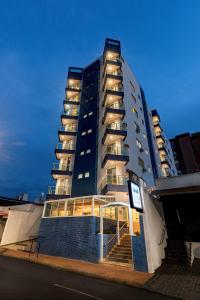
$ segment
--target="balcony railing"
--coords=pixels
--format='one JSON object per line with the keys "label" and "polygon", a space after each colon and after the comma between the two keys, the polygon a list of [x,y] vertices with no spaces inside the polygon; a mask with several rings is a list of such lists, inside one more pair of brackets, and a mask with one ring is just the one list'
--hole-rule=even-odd
{"label": "balcony railing", "polygon": [[75,102],[79,102],[79,99],[77,98],[68,98],[63,101]]}
{"label": "balcony railing", "polygon": [[62,114],[62,115],[71,116],[78,116],[78,111],[76,110],[65,110],[67,111],[63,111]]}
{"label": "balcony railing", "polygon": [[48,194],[51,195],[70,195],[71,189],[71,187],[61,187],[49,186],[48,189]]}
{"label": "balcony railing", "polygon": [[72,171],[72,166],[66,163],[61,163],[63,164],[59,163],[53,163],[53,169],[52,167],[53,170],[68,171]]}
{"label": "balcony railing", "polygon": [[79,85],[68,85],[68,88],[73,89],[80,90],[81,86]]}
{"label": "balcony railing", "polygon": [[111,146],[108,145],[106,148],[104,155],[105,154],[121,155],[128,156],[128,151],[127,147],[123,147]]}
{"label": "balcony railing", "polygon": [[117,85],[113,86],[106,86],[106,90],[109,90],[119,92],[123,92],[123,87],[120,87]]}
{"label": "balcony railing", "polygon": [[107,129],[118,130],[126,130],[127,129],[127,125],[123,123],[110,123],[112,124],[107,124],[106,127]]}
{"label": "balcony railing", "polygon": [[106,175],[103,179],[101,186],[102,188],[106,185],[108,184],[111,185],[126,185],[127,181],[127,178],[123,175]]}
{"label": "balcony railing", "polygon": [[73,144],[68,144],[60,143],[56,145],[56,149],[61,150],[75,150],[75,145]]}
{"label": "balcony railing", "polygon": [[107,75],[111,75],[122,76],[122,71],[120,70],[110,71],[112,70],[107,69],[106,72]]}
{"label": "balcony railing", "polygon": [[165,144],[163,143],[158,143],[158,149],[164,148],[165,146]]}
{"label": "balcony railing", "polygon": [[124,104],[117,101],[115,102],[113,102],[112,104],[108,104],[107,103],[106,108],[116,109],[120,109],[123,110],[124,108]]}
{"label": "balcony railing", "polygon": [[72,132],[76,132],[77,131],[77,127],[75,126],[69,126],[65,125],[67,126],[61,126],[59,129],[59,131]]}

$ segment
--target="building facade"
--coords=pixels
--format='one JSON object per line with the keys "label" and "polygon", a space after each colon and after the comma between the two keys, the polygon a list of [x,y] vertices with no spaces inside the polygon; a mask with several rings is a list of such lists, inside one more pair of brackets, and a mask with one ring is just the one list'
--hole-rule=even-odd
{"label": "building facade", "polygon": [[[164,153],[159,162],[157,148],[161,143],[155,143],[151,113],[148,108],[143,90],[121,54],[120,41],[106,39],[103,55],[85,68],[69,68],[64,105],[64,110],[61,116],[61,127],[58,132],[59,142],[55,150],[57,162],[53,164],[52,175],[56,182],[55,187],[49,187],[48,199],[58,199],[96,194],[107,195],[117,195],[124,201],[128,201],[127,194],[127,171],[132,172],[144,181],[147,186],[154,186],[154,178],[162,176],[175,175],[173,160],[173,155],[170,159],[170,168],[168,159],[164,160]],[[168,146],[166,156],[171,156],[170,145]],[[163,140],[163,131],[159,138]],[[162,163],[162,172],[159,170]]]}
{"label": "building facade", "polygon": [[170,140],[173,152],[177,170],[179,175],[184,174],[194,173],[200,171],[200,132],[197,132],[192,134],[186,133],[179,135],[175,136],[175,138],[171,139]]}
{"label": "building facade", "polygon": [[[54,165],[51,173],[55,182],[55,187],[49,187],[48,194],[48,200],[45,204],[39,235],[45,238],[41,242],[41,252],[53,255],[98,262],[107,260],[117,263],[132,264],[136,270],[153,272],[160,264],[163,253],[164,243],[157,247],[163,228],[162,209],[154,206],[148,194],[148,189],[154,187],[155,179],[161,176],[175,175],[167,173],[162,170],[154,129],[152,114],[148,107],[143,90],[121,53],[121,46],[119,41],[106,39],[103,54],[85,68],[69,68],[64,103],[64,110],[61,116],[61,127],[58,132],[59,142],[55,150],[57,161]],[[138,195],[141,200],[144,213],[131,209],[129,204],[128,179],[133,180],[139,187]],[[154,238],[148,239],[151,234]]]}

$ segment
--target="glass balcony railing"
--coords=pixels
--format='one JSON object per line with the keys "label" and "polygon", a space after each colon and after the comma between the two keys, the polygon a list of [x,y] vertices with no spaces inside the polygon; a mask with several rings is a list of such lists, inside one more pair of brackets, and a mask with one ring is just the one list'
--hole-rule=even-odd
{"label": "glass balcony railing", "polygon": [[48,194],[50,195],[54,194],[52,195],[70,195],[71,189],[71,187],[61,187],[49,186],[48,189]]}
{"label": "glass balcony railing", "polygon": [[59,129],[59,131],[62,131],[69,132],[67,131],[72,132],[76,132],[77,130],[77,126],[73,125],[75,126],[69,125],[71,126],[67,125],[65,126],[61,126]]}
{"label": "glass balcony railing", "polygon": [[79,98],[78,97],[76,98],[67,98],[66,101],[73,102],[79,102]]}
{"label": "glass balcony railing", "polygon": [[123,92],[123,87],[119,86],[120,85],[108,86],[107,84],[106,89],[107,90],[115,91],[119,92]]}
{"label": "glass balcony railing", "polygon": [[120,109],[123,110],[124,108],[124,103],[117,101],[115,102],[113,102],[112,104],[108,104],[107,103],[106,108],[116,109]]}
{"label": "glass balcony railing", "polygon": [[112,124],[107,124],[106,127],[107,129],[120,130],[126,130],[127,129],[127,125],[123,123],[110,123]]}
{"label": "glass balcony railing", "polygon": [[109,144],[106,148],[105,153],[103,154],[108,154],[119,155],[123,155],[128,156],[128,151],[127,147],[120,146],[122,147],[114,146],[109,146]]}
{"label": "glass balcony railing", "polygon": [[71,84],[73,85],[68,85],[68,88],[73,89],[79,90],[81,87],[82,86],[78,85],[73,84],[75,85]]}
{"label": "glass balcony railing", "polygon": [[119,185],[126,185],[127,181],[127,178],[123,175],[106,175],[103,179],[102,184],[102,189],[106,184]]}
{"label": "glass balcony railing", "polygon": [[62,115],[71,116],[78,116],[78,111],[76,110],[65,110],[67,111],[63,111],[62,114]]}
{"label": "glass balcony railing", "polygon": [[58,145],[57,143],[56,149],[61,150],[75,150],[75,145],[73,144],[69,144],[59,143]]}
{"label": "glass balcony railing", "polygon": [[70,164],[66,163],[53,163],[53,170],[68,171],[72,171],[72,166]]}
{"label": "glass balcony railing", "polygon": [[107,69],[106,72],[106,74],[110,75],[121,76],[122,76],[122,71],[120,70],[114,70],[114,71]]}
{"label": "glass balcony railing", "polygon": [[164,143],[158,143],[157,146],[158,144],[158,149],[160,149],[166,146],[165,145]]}

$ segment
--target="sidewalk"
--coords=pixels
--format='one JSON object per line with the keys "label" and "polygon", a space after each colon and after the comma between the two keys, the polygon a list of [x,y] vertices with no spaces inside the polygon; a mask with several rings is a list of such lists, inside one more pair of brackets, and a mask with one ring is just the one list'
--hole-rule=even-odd
{"label": "sidewalk", "polygon": [[97,264],[76,260],[68,259],[40,254],[39,255],[38,260],[35,254],[31,254],[29,258],[29,254],[25,252],[12,250],[8,249],[0,249],[0,255],[12,257],[20,259],[28,260],[32,262],[45,265],[56,268],[60,268],[70,272],[82,274],[88,276],[102,279],[132,286],[142,286],[154,275],[148,273],[138,272],[130,269],[126,267],[114,265],[106,264]]}

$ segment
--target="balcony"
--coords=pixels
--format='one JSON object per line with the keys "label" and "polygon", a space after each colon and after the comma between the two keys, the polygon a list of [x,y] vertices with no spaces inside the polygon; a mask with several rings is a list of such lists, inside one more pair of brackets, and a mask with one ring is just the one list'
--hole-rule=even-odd
{"label": "balcony", "polygon": [[127,164],[129,160],[128,149],[127,147],[121,146],[120,147],[107,145],[106,148],[105,152],[104,152],[102,164],[102,168],[107,167],[105,168],[112,166],[112,163],[115,162],[115,165],[122,165],[122,166]]}
{"label": "balcony", "polygon": [[51,174],[53,178],[53,179],[57,179],[63,177],[68,177],[72,176],[72,166],[66,163],[53,163],[53,167],[51,173]]}
{"label": "balcony", "polygon": [[114,71],[114,69],[111,71],[104,71],[106,72],[104,76],[104,81],[103,88],[104,90],[106,85],[107,89],[109,89],[108,85],[116,85],[121,83],[122,85],[122,82],[123,78],[122,73],[120,69],[115,69]]}
{"label": "balcony", "polygon": [[166,166],[170,167],[170,163],[168,157],[166,156],[161,156],[160,158],[162,166],[163,165],[168,165]]}
{"label": "balcony", "polygon": [[50,200],[50,199],[52,200],[56,200],[60,199],[69,198],[71,193],[71,187],[61,187],[49,186],[48,188],[47,199]]}
{"label": "balcony", "polygon": [[102,142],[103,144],[107,144],[112,142],[112,143],[116,141],[118,139],[124,140],[126,138],[127,134],[127,125],[123,123],[110,123],[112,124],[107,124],[106,127],[103,137]]}
{"label": "balcony", "polygon": [[107,86],[104,92],[103,105],[104,106],[108,99],[123,99],[124,95],[124,93],[123,86],[120,87],[119,85],[115,86],[114,86],[107,88]]}
{"label": "balcony", "polygon": [[108,194],[121,193],[128,192],[127,182],[127,178],[123,175],[106,175],[103,179],[100,189],[101,189],[101,194],[106,195],[104,194]]}
{"label": "balcony", "polygon": [[67,156],[73,155],[75,152],[75,145],[73,144],[59,143],[56,147],[55,152],[56,158],[59,159],[60,159]]}
{"label": "balcony", "polygon": [[67,109],[67,110],[62,112],[61,116],[62,122],[63,120],[64,119],[70,119],[77,120],[78,118],[78,110],[74,109]]}
{"label": "balcony", "polygon": [[114,121],[115,119],[119,119],[123,120],[125,114],[125,110],[123,102],[115,101],[117,102],[110,103],[112,104],[107,104],[106,107],[104,115],[102,122],[103,124],[106,123]]}
{"label": "balcony", "polygon": [[65,109],[67,109],[67,105],[80,105],[80,102],[79,97],[68,97],[70,98],[66,98],[63,102],[63,106],[64,104]]}
{"label": "balcony", "polygon": [[68,84],[66,88],[66,92],[69,91],[76,91],[80,92],[81,90],[81,81],[76,79],[68,79]]}
{"label": "balcony", "polygon": [[70,139],[75,136],[76,136],[77,132],[77,126],[75,125],[65,125],[67,126],[63,126],[58,130],[58,134],[59,140],[60,142]]}
{"label": "balcony", "polygon": [[161,142],[158,142],[157,144],[159,152],[161,151],[165,151],[165,153],[167,153],[167,149],[166,148],[165,143]]}

